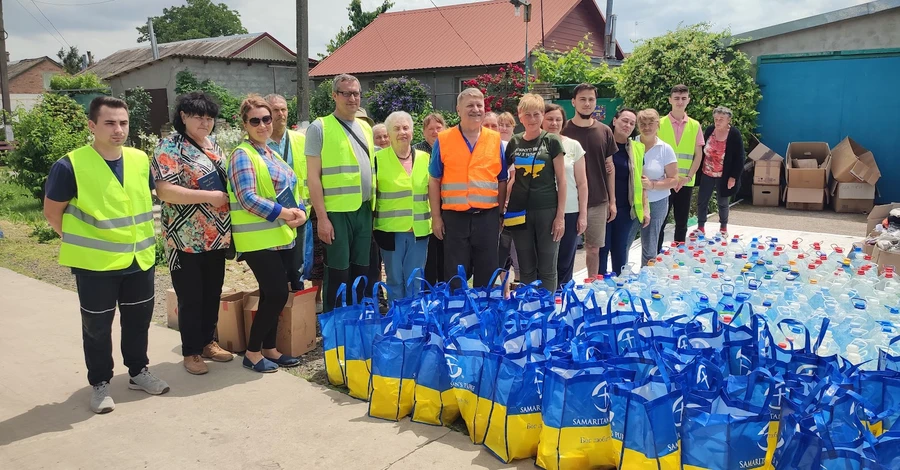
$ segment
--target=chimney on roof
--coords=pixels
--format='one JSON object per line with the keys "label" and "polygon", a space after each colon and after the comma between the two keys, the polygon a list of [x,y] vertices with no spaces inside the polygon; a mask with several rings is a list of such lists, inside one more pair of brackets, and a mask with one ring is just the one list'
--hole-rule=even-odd
{"label": "chimney on roof", "polygon": [[[604,54],[607,58],[611,57],[615,57],[615,53],[614,42],[612,38],[613,34],[613,0],[607,0],[607,4],[605,22],[606,20],[605,28],[604,49]],[[613,44],[612,48],[609,44]]]}
{"label": "chimney on roof", "polygon": [[86,52],[87,56],[88,66],[90,66],[94,65],[94,59],[91,51],[88,51]]}
{"label": "chimney on roof", "polygon": [[613,14],[610,19],[611,29],[609,38],[609,42],[607,50],[608,51],[607,56],[612,59],[616,59],[616,39],[617,19],[617,15]]}
{"label": "chimney on roof", "polygon": [[154,60],[159,60],[159,52],[156,38],[155,33],[153,27],[152,18],[148,18],[148,35],[150,40],[151,46],[152,56]]}

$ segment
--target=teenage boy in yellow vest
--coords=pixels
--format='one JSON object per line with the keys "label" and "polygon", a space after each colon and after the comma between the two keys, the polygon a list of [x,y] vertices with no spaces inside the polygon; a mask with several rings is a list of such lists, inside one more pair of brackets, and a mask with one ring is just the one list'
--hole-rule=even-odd
{"label": "teenage boy in yellow vest", "polygon": [[[264,98],[272,108],[272,135],[268,143],[268,147],[278,154],[294,171],[301,189],[301,194],[304,204],[308,204],[309,198],[309,193],[306,175],[307,169],[305,151],[305,135],[287,128],[288,112],[287,100],[283,96],[276,94],[269,94]],[[304,251],[307,243],[313,242],[305,239],[306,227],[305,223],[296,229],[297,239],[291,254],[292,265],[288,268],[288,280],[291,290],[296,291],[302,290],[304,286],[300,278],[304,263]]]}
{"label": "teenage boy in yellow vest", "polygon": [[113,376],[112,327],[117,305],[120,311],[122,359],[129,372],[128,388],[158,395],[168,392],[170,387],[162,380],[152,375],[147,368],[148,331],[154,307],[155,239],[151,192],[154,188],[147,155],[142,151],[124,146],[129,131],[129,117],[126,103],[120,99],[104,96],[92,100],[89,109],[89,127],[94,136],[94,143],[74,150],[52,165],[45,188],[44,215],[51,226],[62,238],[59,260],[61,265],[70,267],[75,276],[81,311],[83,344],[89,382],[93,388],[90,405],[95,414],[113,411],[115,404],[109,393],[109,383]]}
{"label": "teenage boy in yellow vest", "polygon": [[310,199],[318,218],[317,235],[325,245],[325,276],[323,288],[324,311],[328,312],[334,309],[336,292],[342,283],[352,284],[353,279],[368,272],[373,225],[373,208],[375,201],[374,164],[374,143],[372,129],[366,122],[355,117],[360,105],[360,83],[353,75],[341,74],[333,79],[334,114],[313,121],[307,130],[305,152],[307,160]]}
{"label": "teenage boy in yellow vest", "polygon": [[[675,228],[674,239],[676,243],[684,243],[687,235],[687,225],[696,175],[702,161],[702,153],[705,141],[700,123],[686,115],[686,108],[690,102],[689,88],[685,85],[679,84],[671,89],[669,101],[672,107],[671,112],[660,120],[660,128],[658,134],[658,138],[671,146],[676,152],[678,167],[678,182],[675,188],[671,190],[669,201],[669,212],[674,212]],[[658,244],[658,252],[662,249],[666,223],[661,228]]]}

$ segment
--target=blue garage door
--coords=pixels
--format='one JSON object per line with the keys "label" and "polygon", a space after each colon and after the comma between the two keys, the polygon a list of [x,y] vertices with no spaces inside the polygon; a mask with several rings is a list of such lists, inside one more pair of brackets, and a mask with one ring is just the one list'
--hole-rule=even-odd
{"label": "blue garage door", "polygon": [[762,135],[762,142],[782,155],[791,141],[824,141],[833,147],[848,135],[873,152],[882,174],[877,186],[880,196],[878,202],[900,201],[900,127],[900,50],[877,50],[873,51],[847,51],[819,54],[801,54],[760,57],[757,77],[763,96],[758,108],[760,113],[758,130]]}

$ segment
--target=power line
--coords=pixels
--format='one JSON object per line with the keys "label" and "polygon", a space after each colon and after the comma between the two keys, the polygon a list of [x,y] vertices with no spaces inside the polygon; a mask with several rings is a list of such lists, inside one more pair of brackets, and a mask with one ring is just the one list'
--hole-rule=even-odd
{"label": "power line", "polygon": [[33,5],[36,7],[41,14],[53,28],[66,44],[67,45],[71,48],[71,46],[68,42],[55,26],[52,22],[43,12],[40,8],[34,1],[35,0],[31,0]]}
{"label": "power line", "polygon": [[434,2],[434,0],[430,0],[430,1],[434,7],[451,28],[473,53],[478,59],[485,68],[488,68],[482,59],[474,49],[462,36],[456,29],[453,25],[443,14],[441,10]]}
{"label": "power line", "polygon": [[59,39],[50,32],[43,23],[38,20],[21,2],[20,0],[16,0],[19,5],[42,27],[51,37],[59,43],[61,47],[64,47],[63,43],[59,41]]}
{"label": "power line", "polygon": [[39,3],[47,5],[60,6],[81,6],[96,5],[110,3],[117,1],[118,0],[106,0],[93,2],[83,3],[57,3],[41,1],[37,0],[32,0],[36,3]]}

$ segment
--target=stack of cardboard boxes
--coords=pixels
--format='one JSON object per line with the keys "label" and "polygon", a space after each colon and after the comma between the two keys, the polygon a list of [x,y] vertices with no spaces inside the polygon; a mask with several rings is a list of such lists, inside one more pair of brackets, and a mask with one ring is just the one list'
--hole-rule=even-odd
{"label": "stack of cardboard boxes", "polygon": [[787,185],[784,196],[787,209],[818,211],[823,210],[827,201],[827,191],[832,159],[831,151],[828,144],[823,142],[791,142],[788,147],[785,161]]}
{"label": "stack of cardboard boxes", "polygon": [[[280,352],[293,356],[298,356],[315,349],[317,342],[317,319],[315,311],[315,287],[306,290],[292,293],[280,314],[277,330],[277,339],[276,346]],[[252,292],[237,292],[223,293],[220,300],[219,319],[217,326],[217,340],[220,346],[233,353],[245,352],[252,322],[259,304],[259,291]],[[167,326],[178,331],[178,308],[176,292],[170,288],[167,292]]]}
{"label": "stack of cardboard boxes", "polygon": [[748,156],[748,158],[754,161],[754,167],[752,191],[753,195],[752,201],[753,205],[760,206],[778,206],[780,199],[781,170],[784,158],[760,142]]}
{"label": "stack of cardboard boxes", "polygon": [[847,137],[832,150],[832,174],[834,180],[831,184],[831,193],[834,211],[840,213],[868,213],[873,209],[876,192],[875,183],[880,179],[881,174],[872,153],[852,139]]}

